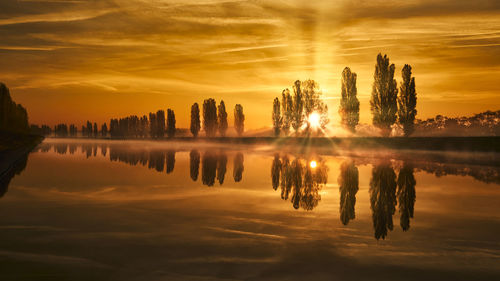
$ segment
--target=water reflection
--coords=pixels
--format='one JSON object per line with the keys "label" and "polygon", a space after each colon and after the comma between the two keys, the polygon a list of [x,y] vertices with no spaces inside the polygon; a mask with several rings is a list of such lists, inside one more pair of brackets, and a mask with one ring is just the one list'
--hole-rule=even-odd
{"label": "water reflection", "polygon": [[339,177],[338,180],[340,196],[340,218],[343,224],[346,225],[350,222],[348,221],[355,219],[355,214],[356,194],[359,188],[359,173],[357,168],[352,160],[348,160],[350,161],[345,161],[341,164]]}
{"label": "water reflection", "polygon": [[[28,159],[28,154],[27,154],[25,155],[24,155],[10,166],[6,171],[1,171],[0,176],[0,198],[3,197],[8,190],[8,187],[12,179],[17,175],[21,174],[22,171],[26,168]],[[0,161],[7,161],[10,159],[3,159]],[[0,163],[0,166],[4,167],[3,163]]]}
{"label": "water reflection", "polygon": [[240,182],[242,179],[242,177],[244,169],[244,157],[242,153],[240,152],[238,152],[235,156],[233,163],[234,164],[233,169],[233,177],[235,182]]}
{"label": "water reflection", "polygon": [[414,206],[416,198],[416,189],[415,191],[416,181],[413,172],[413,167],[409,164],[405,162],[399,173],[397,181],[398,189],[397,194],[399,207],[400,219],[400,224],[403,231],[407,231],[410,227],[410,218],[413,218],[414,210]]}
{"label": "water reflection", "polygon": [[396,202],[396,175],[392,167],[390,162],[386,161],[374,166],[372,172],[372,177],[370,181],[370,187],[369,191],[370,195],[370,203],[372,214],[373,225],[376,239],[383,239],[387,236],[388,230],[393,231],[393,216],[395,212]]}
{"label": "water reflection", "polygon": [[190,155],[190,176],[193,181],[197,181],[199,173],[200,158],[200,154],[198,150],[191,150]]}
{"label": "water reflection", "polygon": [[328,168],[325,161],[321,158],[309,160],[300,157],[296,157],[290,162],[290,155],[285,155],[280,159],[279,154],[275,154],[271,169],[272,186],[275,191],[279,185],[281,189],[281,198],[287,201],[291,193],[291,203],[295,209],[313,210],[318,204],[321,199],[320,191],[327,182],[327,177]]}

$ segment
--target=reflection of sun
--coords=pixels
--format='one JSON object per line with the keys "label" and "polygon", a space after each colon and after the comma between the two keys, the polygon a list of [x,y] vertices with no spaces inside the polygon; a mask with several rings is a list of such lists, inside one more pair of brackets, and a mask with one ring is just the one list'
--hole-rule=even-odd
{"label": "reflection of sun", "polygon": [[309,165],[310,165],[311,168],[316,168],[317,166],[317,162],[313,160],[314,161],[311,161]]}
{"label": "reflection of sun", "polygon": [[319,128],[320,126],[320,115],[318,113],[314,112],[309,115],[308,120],[309,123],[312,128]]}

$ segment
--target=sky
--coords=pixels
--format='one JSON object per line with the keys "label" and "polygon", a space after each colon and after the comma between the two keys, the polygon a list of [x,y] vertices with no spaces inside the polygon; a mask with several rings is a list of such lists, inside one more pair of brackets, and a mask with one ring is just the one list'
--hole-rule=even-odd
{"label": "sky", "polygon": [[172,108],[176,113],[177,127],[189,127],[190,105],[210,97],[225,101],[231,125],[234,105],[242,103],[246,117],[246,130],[271,126],[272,100],[296,80],[312,79],[319,83],[328,106],[331,123],[338,124],[338,113],[341,72],[347,66],[357,73],[361,123],[372,123],[369,102],[377,53],[387,54],[396,67],[396,79],[400,84],[402,67],[406,64],[412,65],[417,91],[417,118],[424,119],[437,115],[462,116],[500,108],[500,1],[490,0],[329,1],[317,0],[225,0],[1,0],[0,5],[0,80],[9,87],[14,100],[27,108],[32,123],[53,125],[60,122],[81,124],[87,120],[103,123],[113,117],[124,117],[131,114],[142,115],[160,109]]}

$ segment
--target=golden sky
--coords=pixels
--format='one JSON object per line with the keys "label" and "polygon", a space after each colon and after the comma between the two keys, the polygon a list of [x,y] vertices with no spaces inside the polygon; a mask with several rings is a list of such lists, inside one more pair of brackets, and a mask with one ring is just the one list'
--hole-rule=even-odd
{"label": "golden sky", "polygon": [[278,0],[242,0],[0,0],[0,79],[10,88],[14,99],[27,107],[31,122],[53,124],[60,122],[73,122],[79,124],[88,119],[101,122],[117,117],[171,108],[175,110],[178,127],[188,127],[191,104],[210,97],[225,101],[232,122],[232,110],[237,102],[242,104],[246,115],[246,129],[255,129],[271,125],[272,100],[297,79],[314,79],[320,84],[330,109],[330,119],[337,125],[341,72],[346,65],[358,74],[358,94],[361,104],[361,122],[371,123],[369,104],[376,55],[380,52],[387,55],[396,66],[398,85],[404,63],[410,64],[416,77],[418,118],[422,119],[441,114],[452,116],[469,115],[490,109],[500,110],[500,1],[478,0],[341,1],[311,0],[282,1]]}

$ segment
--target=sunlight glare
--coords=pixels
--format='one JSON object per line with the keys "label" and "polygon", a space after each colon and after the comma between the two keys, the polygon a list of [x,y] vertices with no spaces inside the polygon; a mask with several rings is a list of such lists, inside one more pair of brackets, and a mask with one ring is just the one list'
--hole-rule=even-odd
{"label": "sunlight glare", "polygon": [[313,160],[313,161],[310,162],[310,167],[314,169],[315,168],[317,167],[317,162]]}
{"label": "sunlight glare", "polygon": [[310,114],[308,118],[309,123],[312,128],[319,128],[320,126],[320,115],[318,113],[314,112]]}

